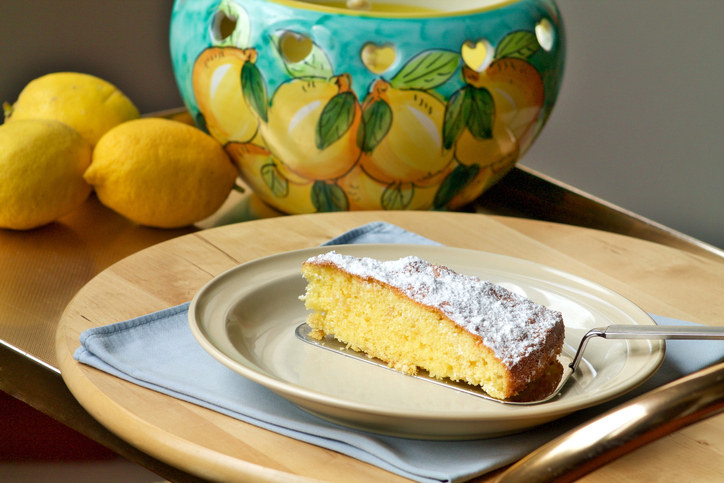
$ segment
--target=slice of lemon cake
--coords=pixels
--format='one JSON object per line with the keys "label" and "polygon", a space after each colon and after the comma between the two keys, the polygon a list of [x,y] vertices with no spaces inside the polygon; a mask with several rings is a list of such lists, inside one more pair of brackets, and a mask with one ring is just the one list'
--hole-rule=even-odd
{"label": "slice of lemon cake", "polygon": [[502,399],[513,397],[545,372],[549,365],[556,362],[564,341],[564,326],[561,314],[490,282],[459,274],[444,266],[434,265],[416,257],[384,262],[368,258],[357,258],[332,252],[310,258],[303,264],[302,273],[308,283],[305,294],[301,298],[312,312],[306,322],[313,329],[312,336],[320,339],[330,334],[351,348],[387,362],[391,368],[414,375],[420,367],[436,378],[448,378],[479,386],[491,396]]}

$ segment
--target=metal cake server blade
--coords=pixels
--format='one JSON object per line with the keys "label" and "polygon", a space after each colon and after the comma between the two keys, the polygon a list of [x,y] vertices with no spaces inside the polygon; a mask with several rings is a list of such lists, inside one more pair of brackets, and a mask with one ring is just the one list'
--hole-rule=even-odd
{"label": "metal cake server blade", "polygon": [[[433,378],[423,370],[419,370],[417,374],[408,376],[452,389],[491,401],[507,405],[529,406],[549,402],[560,397],[564,388],[583,359],[583,354],[588,343],[594,336],[605,339],[684,340],[724,340],[724,327],[694,326],[651,326],[629,325],[612,325],[604,328],[595,328],[588,331],[581,340],[574,356],[558,355],[558,362],[562,370],[560,378],[555,386],[540,392],[532,391],[529,397],[524,394],[514,399],[500,399],[492,397],[479,387],[470,385],[464,382]],[[312,329],[304,322],[296,328],[295,333],[300,340],[318,347],[399,373],[387,365],[384,361],[369,357],[364,353],[348,349],[345,344],[335,339],[331,336],[327,336],[320,340],[309,337]]]}

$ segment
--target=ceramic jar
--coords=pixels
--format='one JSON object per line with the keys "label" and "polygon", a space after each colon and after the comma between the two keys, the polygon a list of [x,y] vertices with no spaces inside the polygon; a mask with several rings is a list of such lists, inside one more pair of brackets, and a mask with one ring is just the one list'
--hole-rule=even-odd
{"label": "ceramic jar", "polygon": [[511,169],[539,134],[556,100],[563,74],[565,37],[559,13],[552,0],[348,0],[348,4],[337,2],[273,0],[177,0],[173,8],[170,39],[173,66],[183,100],[197,123],[221,143],[239,168],[243,179],[266,203],[286,213],[384,209],[455,209],[473,200]]}

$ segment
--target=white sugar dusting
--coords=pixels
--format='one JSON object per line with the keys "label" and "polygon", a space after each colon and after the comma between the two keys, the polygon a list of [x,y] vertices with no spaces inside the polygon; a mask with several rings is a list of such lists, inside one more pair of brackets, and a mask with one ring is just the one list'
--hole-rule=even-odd
{"label": "white sugar dusting", "polygon": [[413,300],[423,305],[438,309],[459,326],[481,337],[483,341],[507,367],[512,367],[536,349],[539,340],[543,340],[557,324],[562,324],[561,313],[549,309],[493,283],[474,277],[459,274],[446,267],[432,264],[417,257],[412,256],[392,261],[381,261],[369,258],[357,258],[332,252],[309,258],[308,263],[319,264],[332,263],[348,273],[367,279],[375,279],[400,290]]}

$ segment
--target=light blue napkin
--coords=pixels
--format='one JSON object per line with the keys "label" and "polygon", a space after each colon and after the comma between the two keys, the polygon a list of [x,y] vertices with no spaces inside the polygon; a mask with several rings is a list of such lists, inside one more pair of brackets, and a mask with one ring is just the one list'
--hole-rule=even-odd
{"label": "light blue napkin", "polygon": [[[658,372],[638,389],[606,404],[591,408],[520,434],[498,438],[459,442],[451,441],[426,441],[389,437],[353,430],[327,422],[309,414],[263,387],[230,370],[207,354],[195,340],[188,325],[186,304],[123,322],[84,331],[80,337],[81,345],[74,354],[75,359],[128,381],[213,410],[275,432],[350,456],[419,482],[461,482],[514,462],[564,432],[629,399],[712,364],[724,357],[724,343],[715,341],[668,341],[665,360]],[[403,243],[438,244],[430,240],[387,223],[376,222],[354,229],[324,244]],[[689,323],[658,316],[652,316],[659,325],[695,325]]]}

